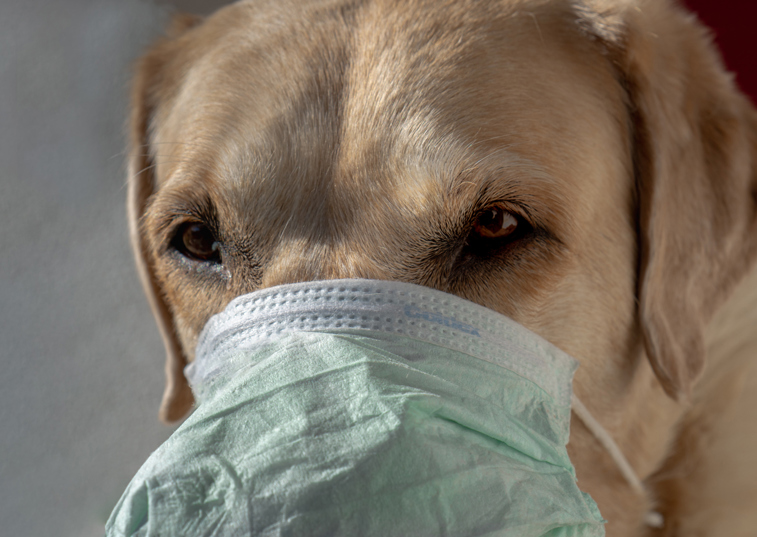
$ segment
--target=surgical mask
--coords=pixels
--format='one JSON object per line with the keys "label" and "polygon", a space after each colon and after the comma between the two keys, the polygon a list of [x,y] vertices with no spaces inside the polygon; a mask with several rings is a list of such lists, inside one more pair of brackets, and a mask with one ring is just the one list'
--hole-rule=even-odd
{"label": "surgical mask", "polygon": [[565,447],[569,436],[572,377],[578,363],[558,348],[506,317],[458,297],[412,284],[366,280],[340,280],[279,286],[237,298],[210,320],[200,337],[195,360],[186,370],[198,407],[137,473],[106,524],[106,535],[174,536],[395,536],[604,536],[603,520],[594,501],[580,490]]}

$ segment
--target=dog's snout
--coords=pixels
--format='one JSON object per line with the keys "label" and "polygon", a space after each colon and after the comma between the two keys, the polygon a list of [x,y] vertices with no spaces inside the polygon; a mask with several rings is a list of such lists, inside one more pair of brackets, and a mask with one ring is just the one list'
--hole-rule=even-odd
{"label": "dog's snout", "polygon": [[330,244],[321,244],[313,245],[302,241],[283,245],[278,249],[277,253],[265,269],[261,281],[261,287],[267,288],[279,285],[309,281],[356,278],[369,279],[388,279],[386,272],[370,257],[353,248]]}

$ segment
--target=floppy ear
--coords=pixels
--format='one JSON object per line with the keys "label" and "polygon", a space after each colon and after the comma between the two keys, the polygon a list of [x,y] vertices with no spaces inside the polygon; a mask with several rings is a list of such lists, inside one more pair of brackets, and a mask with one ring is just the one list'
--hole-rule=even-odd
{"label": "floppy ear", "polygon": [[138,63],[133,84],[130,120],[130,145],[127,188],[127,212],[131,242],[140,278],[164,342],[166,353],[166,385],[159,413],[160,419],[167,423],[179,420],[188,413],[194,402],[193,395],[182,371],[188,363],[177,336],[172,316],[159,288],[148,252],[146,240],[141,223],[150,196],[156,192],[157,186],[154,170],[153,153],[150,142],[150,126],[157,107],[168,91],[165,70],[172,53],[172,40],[200,20],[190,16],[180,16],[175,18],[168,32],[168,38],[159,42]]}
{"label": "floppy ear", "polygon": [[704,363],[703,328],[745,272],[757,253],[757,165],[757,118],[753,106],[735,87],[731,75],[725,71],[707,30],[691,15],[667,0],[638,0],[626,11],[617,61],[629,94],[634,133],[635,169],[638,190],[640,263],[638,279],[639,313],[646,351],[652,366],[666,393],[676,399],[687,399]]}

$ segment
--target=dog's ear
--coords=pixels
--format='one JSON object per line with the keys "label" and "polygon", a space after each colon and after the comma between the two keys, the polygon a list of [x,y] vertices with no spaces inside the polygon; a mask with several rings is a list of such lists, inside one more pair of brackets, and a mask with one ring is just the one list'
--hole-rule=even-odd
{"label": "dog's ear", "polygon": [[165,38],[158,42],[137,64],[132,88],[127,192],[127,212],[131,242],[139,275],[164,342],[166,353],[166,385],[159,413],[160,419],[167,423],[174,422],[187,415],[194,402],[193,395],[183,373],[187,361],[178,339],[172,317],[156,279],[141,222],[150,198],[156,191],[158,186],[155,178],[154,153],[150,139],[152,121],[160,102],[166,100],[171,90],[168,69],[168,64],[175,53],[176,39],[201,20],[197,17],[182,15],[174,18]]}
{"label": "dog's ear", "polygon": [[608,50],[627,89],[634,141],[634,160],[638,194],[639,255],[638,294],[640,323],[649,360],[665,392],[675,399],[687,399],[704,364],[704,326],[749,267],[757,252],[757,115],[751,103],[736,89],[731,75],[725,71],[707,30],[691,15],[667,0],[596,1],[623,11],[620,17],[616,12],[598,34],[610,43]]}

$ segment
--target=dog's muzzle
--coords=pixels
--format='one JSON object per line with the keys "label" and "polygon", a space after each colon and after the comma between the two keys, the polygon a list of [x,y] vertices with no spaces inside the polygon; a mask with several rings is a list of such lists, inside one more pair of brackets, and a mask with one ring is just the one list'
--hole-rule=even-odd
{"label": "dog's muzzle", "polygon": [[127,489],[107,523],[107,535],[253,535],[436,536],[441,535],[604,536],[603,520],[594,501],[577,487],[574,469],[565,448],[569,435],[572,378],[577,361],[507,317],[455,296],[411,284],[366,280],[338,280],[281,286],[238,297],[208,323],[201,335],[195,361],[186,370],[198,408],[146,462]]}

